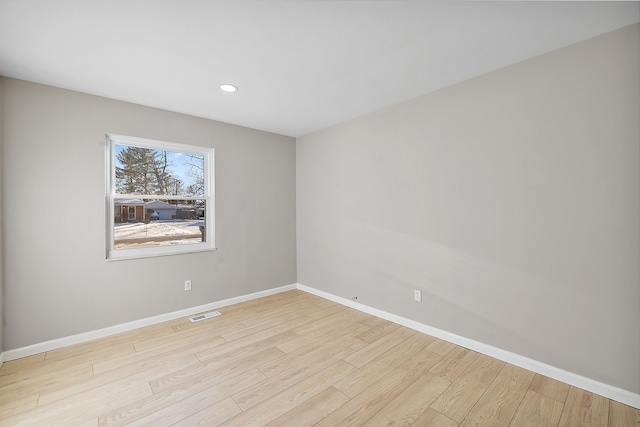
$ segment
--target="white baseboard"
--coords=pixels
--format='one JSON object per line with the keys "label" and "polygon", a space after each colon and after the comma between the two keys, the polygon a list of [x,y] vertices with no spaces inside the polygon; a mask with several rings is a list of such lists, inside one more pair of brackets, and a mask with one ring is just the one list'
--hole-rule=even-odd
{"label": "white baseboard", "polygon": [[589,391],[636,408],[640,409],[640,395],[632,392],[609,385],[496,347],[464,337],[409,319],[300,284],[293,284],[202,305],[88,332],[43,342],[16,349],[0,352],[0,368],[4,362],[44,352],[109,336],[119,333],[223,307],[287,291],[298,289],[358,310],[393,322],[512,364]]}
{"label": "white baseboard", "polygon": [[187,317],[199,313],[235,304],[283,292],[296,289],[297,285],[293,284],[223,300],[177,311],[121,324],[101,329],[39,343],[16,349],[6,351],[0,354],[0,366],[2,360],[8,361],[56,349],[93,340],[117,334],[123,332],[183,317]]}
{"label": "white baseboard", "polygon": [[297,288],[301,290],[335,302],[407,327],[415,330],[478,352],[537,373],[583,389],[636,408],[640,409],[640,395],[629,391],[594,380],[511,352],[503,349],[467,338],[409,319],[390,313],[341,297],[318,290],[298,283]]}

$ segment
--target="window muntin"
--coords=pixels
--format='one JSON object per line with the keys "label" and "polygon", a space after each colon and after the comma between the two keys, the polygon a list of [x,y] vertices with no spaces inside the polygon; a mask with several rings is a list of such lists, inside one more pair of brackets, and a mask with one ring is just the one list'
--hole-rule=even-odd
{"label": "window muntin", "polygon": [[108,144],[107,233],[107,259],[137,258],[191,252],[214,249],[213,149],[116,135],[107,135]]}

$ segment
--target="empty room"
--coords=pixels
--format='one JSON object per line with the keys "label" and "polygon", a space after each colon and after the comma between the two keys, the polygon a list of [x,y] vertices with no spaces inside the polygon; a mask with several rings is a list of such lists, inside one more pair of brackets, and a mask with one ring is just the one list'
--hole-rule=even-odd
{"label": "empty room", "polygon": [[419,426],[640,426],[640,1],[530,2],[526,1],[138,0],[0,0],[0,426]]}

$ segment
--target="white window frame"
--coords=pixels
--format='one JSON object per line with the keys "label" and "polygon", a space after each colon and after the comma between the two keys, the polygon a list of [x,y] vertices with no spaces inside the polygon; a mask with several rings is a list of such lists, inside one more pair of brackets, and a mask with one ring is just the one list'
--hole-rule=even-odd
{"label": "white window frame", "polygon": [[[106,166],[107,179],[106,198],[107,211],[106,226],[106,257],[108,261],[172,255],[216,250],[215,243],[215,222],[214,149],[203,147],[120,135],[106,134],[107,145]],[[204,195],[195,197],[187,196],[158,196],[164,200],[205,200],[205,242],[190,244],[142,247],[138,248],[114,249],[114,203],[116,198],[154,198],[159,197],[154,195],[126,194],[116,193],[115,154],[115,145],[123,145],[182,153],[202,155],[204,159]]]}

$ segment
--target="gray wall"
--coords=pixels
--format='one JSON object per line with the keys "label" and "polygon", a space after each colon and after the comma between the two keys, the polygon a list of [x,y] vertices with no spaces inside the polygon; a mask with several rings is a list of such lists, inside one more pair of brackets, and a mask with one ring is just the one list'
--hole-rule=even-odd
{"label": "gray wall", "polygon": [[[346,298],[357,296],[359,302],[528,357],[638,394],[640,390],[640,128],[640,23],[494,72],[422,97],[297,139],[297,198],[298,282]],[[413,289],[423,289],[423,303],[413,302]]]}
{"label": "gray wall", "polygon": [[[4,166],[2,171],[4,187],[4,261],[5,321],[4,351],[44,341],[276,287],[296,283],[295,210],[295,140],[291,138],[46,86],[4,78]],[[218,251],[147,259],[107,262],[105,255],[105,132],[215,148],[216,167],[216,240]],[[183,282],[192,279],[193,290],[185,293]]]}
{"label": "gray wall", "polygon": [[0,355],[4,349],[3,342],[3,334],[5,325],[3,312],[4,308],[4,300],[3,296],[4,292],[4,288],[3,245],[3,209],[2,205],[3,193],[2,189],[3,187],[3,155],[2,157],[3,149],[3,139],[4,135],[3,128],[3,102],[4,104],[3,90],[4,78],[0,75]]}

